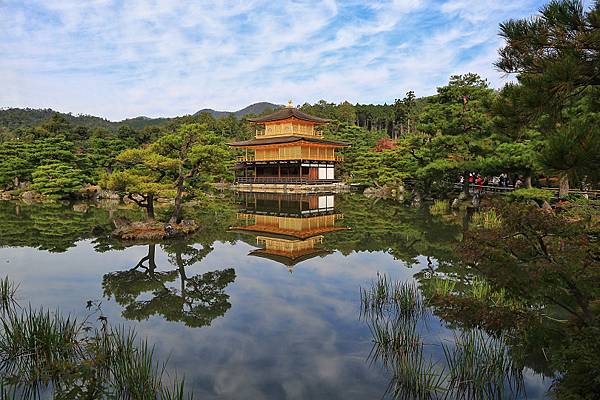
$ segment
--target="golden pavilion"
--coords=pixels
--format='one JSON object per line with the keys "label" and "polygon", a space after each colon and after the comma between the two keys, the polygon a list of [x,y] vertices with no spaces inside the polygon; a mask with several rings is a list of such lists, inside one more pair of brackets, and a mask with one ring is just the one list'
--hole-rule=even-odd
{"label": "golden pavilion", "polygon": [[349,145],[343,142],[323,139],[318,127],[331,121],[307,114],[294,107],[290,101],[286,107],[266,116],[247,119],[256,126],[256,134],[254,139],[245,141],[229,143],[230,146],[244,150],[244,155],[237,158],[236,169],[236,184],[239,190],[249,189],[256,191],[277,191],[291,188],[300,189],[318,185],[322,188],[330,188],[338,182],[335,165],[344,159],[336,151]]}

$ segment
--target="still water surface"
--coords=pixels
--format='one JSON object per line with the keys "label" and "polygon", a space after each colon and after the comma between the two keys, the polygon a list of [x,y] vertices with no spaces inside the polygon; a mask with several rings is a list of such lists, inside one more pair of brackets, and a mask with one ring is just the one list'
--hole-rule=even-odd
{"label": "still water surface", "polygon": [[[111,219],[134,213],[116,205],[30,205],[0,201],[0,263],[3,273],[19,284],[19,303],[41,305],[84,318],[90,313],[84,308],[87,300],[101,301],[102,311],[112,325],[132,326],[155,347],[158,358],[168,361],[169,369],[185,375],[187,387],[199,398],[302,399],[306,398],[349,399],[382,398],[389,384],[392,374],[379,363],[368,359],[372,348],[372,333],[360,314],[360,288],[366,288],[382,273],[395,280],[413,280],[417,274],[434,270],[441,264],[451,263],[452,247],[461,236],[462,223],[430,215],[426,208],[415,209],[384,201],[376,201],[357,195],[319,197],[227,196],[211,205],[187,211],[203,225],[202,231],[189,240],[150,244],[120,243],[110,238]],[[453,330],[433,314],[419,328],[429,356],[440,360],[443,356],[439,343],[453,338]],[[524,390],[518,398],[542,399],[551,381],[524,369]]]}

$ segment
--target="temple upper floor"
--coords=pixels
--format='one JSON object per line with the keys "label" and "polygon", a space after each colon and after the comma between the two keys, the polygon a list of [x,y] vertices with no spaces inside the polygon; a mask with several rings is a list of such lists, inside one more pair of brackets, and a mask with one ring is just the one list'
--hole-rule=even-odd
{"label": "temple upper floor", "polygon": [[290,102],[287,107],[266,116],[255,118],[249,118],[248,121],[257,125],[256,138],[274,137],[281,136],[290,136],[288,135],[311,137],[321,137],[322,133],[316,128],[316,126],[330,122],[330,120],[307,114],[293,107]]}
{"label": "temple upper floor", "polygon": [[288,136],[292,135],[296,136],[313,137],[322,137],[322,133],[316,128],[315,124],[308,124],[294,118],[287,119],[289,120],[266,123],[262,126],[258,125],[256,131],[256,138],[274,137],[281,136]]}

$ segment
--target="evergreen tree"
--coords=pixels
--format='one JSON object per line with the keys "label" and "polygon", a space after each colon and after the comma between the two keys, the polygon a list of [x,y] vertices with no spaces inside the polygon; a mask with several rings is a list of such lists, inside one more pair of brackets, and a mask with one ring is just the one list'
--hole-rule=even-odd
{"label": "evergreen tree", "polygon": [[173,177],[175,193],[175,207],[170,219],[171,223],[179,222],[181,211],[183,193],[189,181],[194,178],[202,178],[206,179],[226,175],[228,170],[227,160],[232,158],[224,140],[212,132],[207,130],[207,126],[202,124],[186,124],[180,126],[175,133],[165,135],[151,145],[149,150],[165,158],[171,167],[169,175]]}
{"label": "evergreen tree", "polygon": [[67,164],[58,161],[48,164],[44,164],[37,167],[32,174],[32,183],[31,187],[46,197],[51,198],[64,198],[73,197],[83,186],[85,182],[81,171]]}
{"label": "evergreen tree", "polygon": [[0,187],[5,188],[17,187],[21,181],[29,180],[34,167],[30,160],[31,156],[31,152],[30,145],[20,141],[14,140],[9,142],[0,143]]}
{"label": "evergreen tree", "polygon": [[560,174],[560,197],[568,195],[569,178],[573,179],[578,170],[587,169],[588,161],[598,159],[596,154],[583,154],[582,152],[597,151],[600,138],[598,131],[587,118],[566,111],[583,97],[595,95],[595,91],[600,85],[600,1],[595,1],[589,10],[585,10],[582,2],[577,0],[554,0],[542,8],[538,17],[529,19],[511,20],[501,24],[501,35],[506,39],[506,46],[500,50],[500,60],[495,64],[499,69],[508,73],[515,73],[527,96],[526,110],[539,118],[547,140],[544,159],[547,165]]}
{"label": "evergreen tree", "polygon": [[146,215],[149,220],[154,220],[155,216],[154,211],[154,205],[155,199],[159,196],[164,196],[169,197],[173,195],[174,191],[171,184],[165,180],[168,171],[177,167],[176,163],[172,159],[159,155],[147,147],[136,149],[128,149],[119,154],[116,159],[119,163],[119,169],[103,177],[100,183],[105,188],[123,193],[131,200],[146,211]]}

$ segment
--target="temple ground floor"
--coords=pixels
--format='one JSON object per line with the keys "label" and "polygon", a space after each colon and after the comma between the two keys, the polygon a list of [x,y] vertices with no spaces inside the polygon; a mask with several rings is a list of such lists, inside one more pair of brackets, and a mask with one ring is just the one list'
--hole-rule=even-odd
{"label": "temple ground floor", "polygon": [[264,162],[242,163],[236,165],[236,183],[241,184],[287,184],[308,185],[328,184],[340,182],[336,179],[335,164],[331,162],[286,161],[273,161],[271,162]]}

